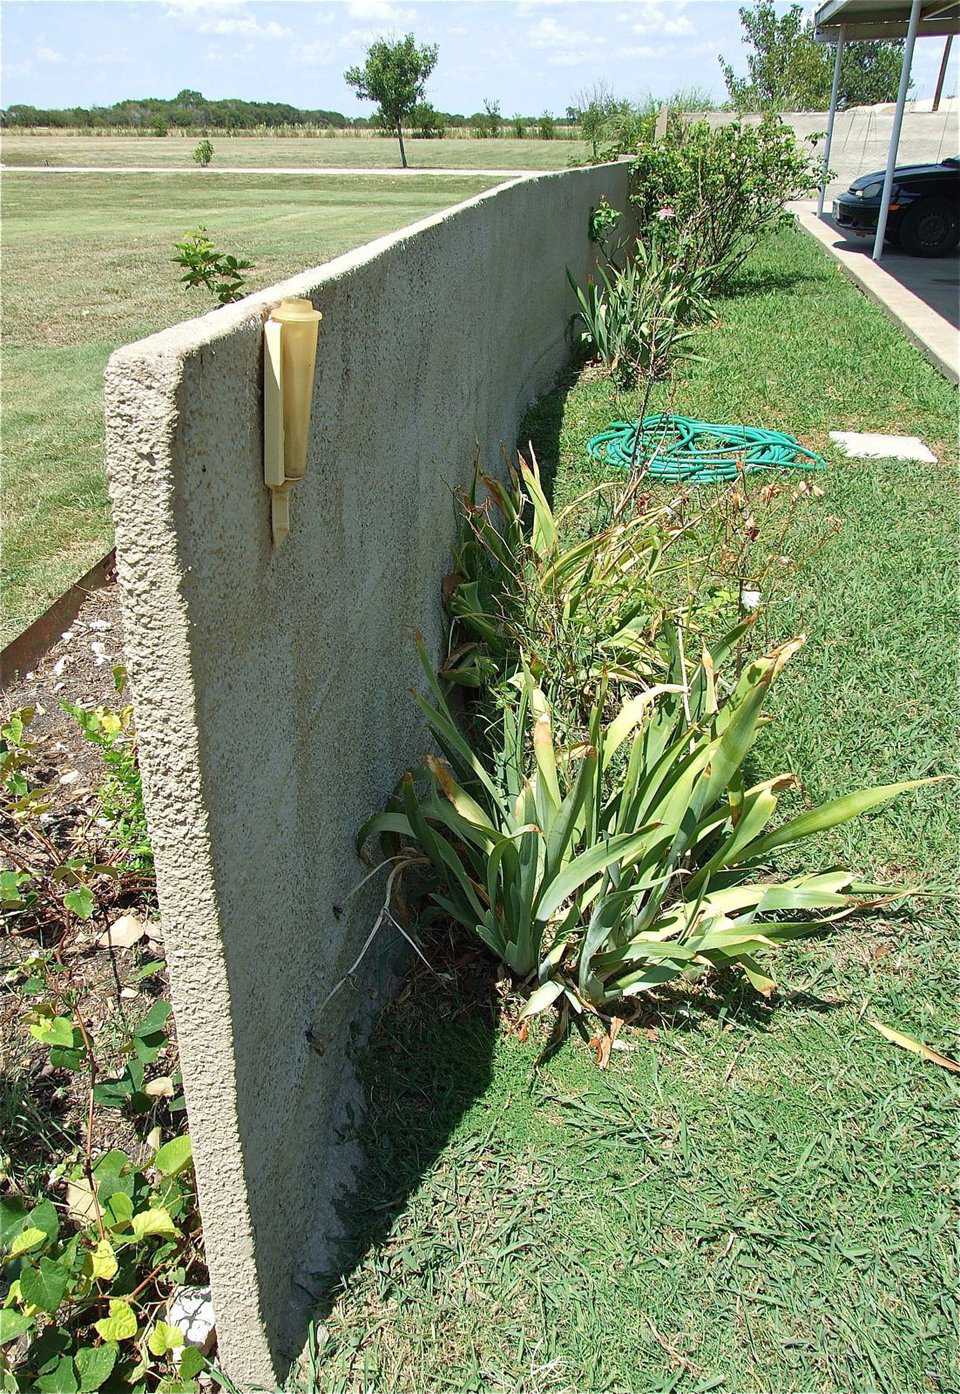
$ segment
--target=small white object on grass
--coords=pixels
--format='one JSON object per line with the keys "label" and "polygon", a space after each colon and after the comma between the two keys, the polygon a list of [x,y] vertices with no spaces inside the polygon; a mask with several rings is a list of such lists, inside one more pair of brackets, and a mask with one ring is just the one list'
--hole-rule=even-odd
{"label": "small white object on grass", "polygon": [[746,610],[754,610],[759,606],[761,597],[760,591],[755,589],[743,589],[740,597],[742,608]]}
{"label": "small white object on grass", "polygon": [[936,464],[937,458],[919,437],[840,431],[830,431],[830,437],[844,452],[848,457],[894,459]]}

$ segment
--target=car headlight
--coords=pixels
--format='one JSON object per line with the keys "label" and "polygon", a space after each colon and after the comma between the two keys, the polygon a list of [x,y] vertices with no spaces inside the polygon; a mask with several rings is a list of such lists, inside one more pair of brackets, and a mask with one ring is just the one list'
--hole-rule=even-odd
{"label": "car headlight", "polygon": [[862,198],[875,198],[881,195],[883,187],[883,181],[877,181],[863,188],[856,190],[856,196]]}

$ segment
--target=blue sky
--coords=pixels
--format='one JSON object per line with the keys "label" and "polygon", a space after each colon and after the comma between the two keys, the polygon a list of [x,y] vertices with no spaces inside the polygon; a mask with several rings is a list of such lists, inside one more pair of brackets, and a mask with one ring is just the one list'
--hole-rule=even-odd
{"label": "blue sky", "polygon": [[[722,0],[422,0],[418,4],[399,0],[4,0],[2,11],[3,60],[1,104],[26,103],[45,106],[108,104],[125,97],[170,96],[187,86],[212,97],[256,98],[369,115],[370,105],[357,103],[342,81],[343,69],[360,58],[373,37],[412,30],[420,40],[438,43],[441,55],[427,95],[439,109],[469,113],[480,108],[484,97],[500,99],[504,113],[563,112],[576,91],[604,78],[624,97],[663,96],[692,83],[721,96],[725,93],[716,55],[722,53],[742,68],[737,4]],[[932,93],[942,44],[930,41],[917,46],[914,96]],[[957,92],[957,53],[945,89]]]}

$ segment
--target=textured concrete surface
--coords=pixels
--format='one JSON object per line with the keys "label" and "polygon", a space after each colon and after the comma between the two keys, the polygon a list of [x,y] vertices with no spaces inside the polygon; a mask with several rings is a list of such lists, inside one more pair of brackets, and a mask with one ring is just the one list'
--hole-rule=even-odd
{"label": "textured concrete surface", "polygon": [[792,205],[799,225],[819,242],[866,294],[871,297],[950,381],[957,382],[960,369],[960,261],[957,256],[941,258],[910,257],[886,248],[879,264],[872,261],[872,239],[857,238],[846,230],[841,230],[828,216],[818,217],[814,201]]}
{"label": "textured concrete surface", "polygon": [[[893,111],[866,107],[837,113],[830,161],[831,177],[826,188],[831,197],[847,189],[853,180],[864,174],[885,169],[893,118]],[[947,157],[960,154],[960,111],[942,109],[936,112],[907,111],[904,116],[898,155],[898,164],[935,163]],[[813,135],[825,136],[828,116],[824,113],[783,113],[783,120],[790,125],[801,142],[806,142]],[[710,124],[725,124],[738,118],[732,112],[705,113]],[[760,122],[760,116],[748,116],[743,119],[750,124]],[[822,160],[823,143],[821,139],[816,147]]]}
{"label": "textured concrete surface", "polygon": [[[107,453],[130,670],[221,1352],[239,1388],[272,1387],[304,1336],[306,1293],[337,1235],[333,1207],[349,1161],[352,1058],[384,990],[384,945],[321,1013],[318,1007],[355,958],[372,924],[379,886],[336,913],[364,871],[353,852],[356,829],[428,745],[409,687],[419,682],[412,635],[418,627],[437,651],[442,633],[440,589],[455,531],[451,489],[468,481],[476,450],[495,467],[502,443],[512,448],[522,413],[554,380],[568,353],[572,302],[565,269],[582,278],[594,263],[587,216],[602,195],[623,207],[628,173],[623,164],[540,176],[505,185],[264,292],[115,352],[106,372]],[[262,470],[262,323],[270,307],[285,296],[308,296],[322,313],[307,477],[292,494],[290,538],[274,551]]]}
{"label": "textured concrete surface", "polygon": [[938,459],[919,437],[866,432],[840,431],[829,431],[830,437],[849,458],[895,459],[936,464]]}

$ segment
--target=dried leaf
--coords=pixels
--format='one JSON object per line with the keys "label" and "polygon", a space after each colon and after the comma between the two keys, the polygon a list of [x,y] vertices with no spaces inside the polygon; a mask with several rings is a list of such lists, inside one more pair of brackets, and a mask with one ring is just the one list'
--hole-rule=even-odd
{"label": "dried leaf", "polygon": [[96,1219],[97,1208],[94,1196],[88,1184],[84,1181],[68,1181],[66,1189],[66,1202],[70,1216],[79,1222],[84,1223]]}
{"label": "dried leaf", "polygon": [[913,1038],[897,1031],[875,1020],[870,1020],[868,1024],[872,1027],[887,1040],[903,1049],[913,1052],[925,1060],[955,1073],[960,1073],[960,1064],[952,1059],[941,1054]]}
{"label": "dried leaf", "polygon": [[134,915],[123,915],[116,920],[109,929],[99,936],[96,942],[99,947],[126,948],[131,947],[143,939],[147,931],[143,922]]}
{"label": "dried leaf", "polygon": [[598,1068],[602,1070],[607,1068],[609,1061],[612,1045],[611,1036],[606,1035],[591,1037],[590,1044],[594,1051]]}

